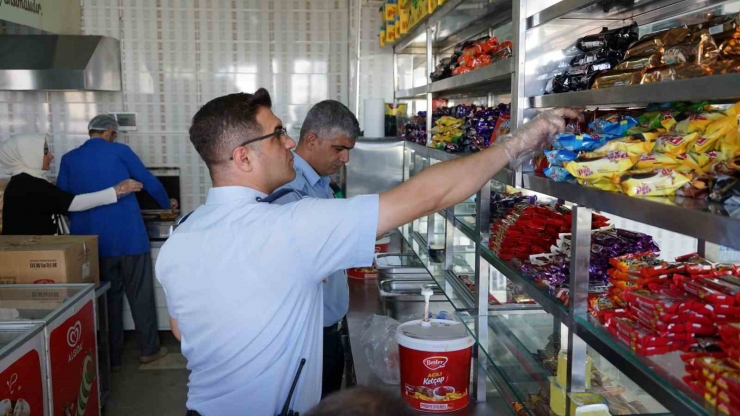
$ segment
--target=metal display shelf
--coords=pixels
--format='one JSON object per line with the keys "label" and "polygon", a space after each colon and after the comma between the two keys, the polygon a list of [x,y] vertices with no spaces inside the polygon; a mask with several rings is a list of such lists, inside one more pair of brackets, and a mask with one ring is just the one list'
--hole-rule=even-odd
{"label": "metal display shelf", "polygon": [[417,87],[403,90],[397,90],[395,93],[395,99],[411,99],[419,97],[423,97],[428,91],[428,86],[426,85]]}
{"label": "metal display shelf", "polygon": [[724,101],[740,98],[740,74],[725,74],[682,80],[648,84],[599,89],[531,97],[527,98],[529,107],[535,108],[601,106],[637,106],[657,102],[686,101],[699,101],[703,100]]}
{"label": "metal display shelf", "polygon": [[740,219],[729,216],[724,206],[720,204],[680,197],[662,198],[637,198],[569,183],[555,182],[548,178],[539,177],[532,174],[523,174],[524,188],[578,204],[592,209],[601,211],[682,234],[738,249],[740,249]]}
{"label": "metal display shelf", "polygon": [[507,277],[507,279],[534,300],[546,312],[567,325],[569,324],[571,320],[568,309],[558,300],[554,298],[544,289],[537,286],[534,281],[523,276],[507,263],[501,260],[490,250],[484,246],[481,251],[481,257],[489,264]]}
{"label": "metal display shelf", "polygon": [[[438,81],[432,83],[429,91],[438,94],[452,94],[479,91],[483,88],[489,91],[494,90],[510,90],[511,86],[511,78],[513,71],[514,63],[514,59],[507,59],[469,72],[454,76]],[[495,85],[500,84],[499,88]]]}
{"label": "metal display shelf", "polygon": [[680,379],[685,374],[683,363],[676,353],[652,357],[640,356],[616,338],[590,316],[585,320],[570,315],[568,309],[559,300],[554,298],[528,278],[522,276],[509,265],[496,257],[489,249],[483,249],[482,257],[534,300],[550,315],[572,330],[591,347],[607,359],[617,368],[631,379],[640,381],[640,386],[651,393],[655,398],[676,415],[713,415],[701,406],[701,399]]}
{"label": "metal display shelf", "polygon": [[[432,148],[408,141],[404,141],[406,149],[413,151],[419,156],[440,161],[446,161],[469,155],[471,153],[449,153],[442,150]],[[514,176],[515,172],[507,168],[505,168],[498,172],[492,179],[499,182],[507,184],[514,184]]]}
{"label": "metal display shelf", "polygon": [[406,34],[402,35],[397,41],[382,48],[387,50],[392,49],[396,54],[409,53],[423,53],[426,41],[426,28],[434,28],[437,32],[434,41],[434,47],[445,48],[467,37],[476,35],[484,31],[487,27],[501,21],[497,17],[508,12],[506,19],[510,19],[512,2],[507,0],[447,0],[443,5],[438,7],[433,13],[423,18]]}

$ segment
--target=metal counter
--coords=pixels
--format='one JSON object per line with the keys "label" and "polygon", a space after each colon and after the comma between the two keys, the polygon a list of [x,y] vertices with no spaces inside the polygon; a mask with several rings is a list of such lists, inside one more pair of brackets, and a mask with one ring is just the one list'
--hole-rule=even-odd
{"label": "metal counter", "polygon": [[[364,281],[349,279],[350,302],[347,317],[347,322],[357,385],[381,389],[401,396],[400,386],[384,384],[371,370],[360,341],[363,323],[366,319],[374,314],[381,314],[381,306],[379,302],[379,292],[376,280],[368,280]],[[511,407],[495,390],[489,382],[488,402],[478,403],[473,402],[463,410],[444,414],[457,416],[490,415],[513,415]],[[455,310],[451,306],[449,310]]]}

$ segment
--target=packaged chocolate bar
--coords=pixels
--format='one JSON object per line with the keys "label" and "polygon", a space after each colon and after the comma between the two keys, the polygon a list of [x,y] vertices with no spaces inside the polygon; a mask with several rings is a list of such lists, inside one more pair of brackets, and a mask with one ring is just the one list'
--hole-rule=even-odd
{"label": "packaged chocolate bar", "polygon": [[714,186],[708,197],[709,201],[721,203],[728,205],[740,205],[740,181],[737,177],[731,176],[719,175],[716,179]]}
{"label": "packaged chocolate bar", "polygon": [[715,62],[719,55],[718,47],[708,32],[701,34],[700,41],[696,42],[685,43],[665,48],[662,58],[663,65],[674,65],[686,63],[691,63],[699,65],[709,65]]}
{"label": "packaged chocolate bar", "polygon": [[681,313],[689,309],[693,303],[692,299],[678,292],[674,292],[669,290],[659,291],[652,291],[640,289],[628,292],[628,296],[629,302],[635,304],[643,310],[653,313],[667,313],[672,314]]}
{"label": "packaged chocolate bar", "polygon": [[636,70],[649,69],[657,67],[662,65],[661,55],[658,53],[653,54],[645,56],[641,56],[625,60],[618,64],[614,69],[617,70]]}
{"label": "packaged chocolate bar", "polygon": [[715,305],[722,304],[733,306],[735,305],[735,297],[721,292],[710,287],[705,282],[701,282],[702,279],[694,280],[688,277],[679,275],[674,275],[673,281],[676,286],[682,290],[705,301]]}
{"label": "packaged chocolate bar", "polygon": [[[732,38],[724,41],[720,44],[719,49],[722,56],[726,58],[734,58],[740,56],[740,39],[736,38]],[[740,32],[733,32],[733,35],[737,35],[740,36]]]}
{"label": "packaged chocolate bar", "polygon": [[595,78],[592,88],[595,89],[599,89],[622,86],[637,85],[642,81],[643,74],[642,70],[633,71],[627,70],[625,71],[611,71],[600,75]]}
{"label": "packaged chocolate bar", "polygon": [[669,29],[659,32],[646,35],[628,49],[625,55],[627,59],[638,57],[653,55],[662,53],[664,47],[668,47],[680,44],[689,38],[691,31],[685,26]]}
{"label": "packaged chocolate bar", "polygon": [[622,175],[619,180],[623,192],[631,196],[669,196],[674,195],[676,191],[690,181],[688,177],[671,169],[656,169],[654,170],[637,170],[628,172]]}
{"label": "packaged chocolate bar", "polygon": [[660,82],[694,78],[710,75],[713,73],[713,69],[709,66],[705,65],[699,65],[692,63],[674,65],[654,67],[646,72],[641,81],[643,84]]}
{"label": "packaged chocolate bar", "polygon": [[719,75],[732,73],[736,73],[740,72],[740,58],[734,57],[736,58],[725,59],[719,60],[713,64],[711,66],[713,73]]}
{"label": "packaged chocolate bar", "polygon": [[624,52],[621,50],[614,50],[606,48],[604,49],[599,49],[593,50],[587,53],[582,53],[576,56],[571,60],[570,65],[572,67],[587,65],[604,59],[611,59],[622,60],[624,56]]}
{"label": "packaged chocolate bar", "polygon": [[618,175],[630,169],[636,163],[637,157],[633,156],[622,150],[615,150],[604,153],[600,152],[583,153],[574,160],[565,164],[565,168],[575,177],[579,179],[591,180]]}
{"label": "packaged chocolate bar", "polygon": [[595,50],[608,48],[614,50],[625,50],[629,45],[637,40],[638,36],[638,27],[637,22],[617,29],[610,30],[604,27],[600,33],[592,35],[585,36],[577,41],[575,45],[581,52],[589,52]]}

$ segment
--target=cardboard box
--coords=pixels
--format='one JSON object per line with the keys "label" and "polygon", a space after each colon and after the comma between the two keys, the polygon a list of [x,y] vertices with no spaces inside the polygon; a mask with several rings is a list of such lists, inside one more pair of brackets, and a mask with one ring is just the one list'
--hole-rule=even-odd
{"label": "cardboard box", "polygon": [[98,288],[99,279],[98,236],[78,236],[66,235],[64,236],[0,236],[0,284],[76,283],[94,283]]}

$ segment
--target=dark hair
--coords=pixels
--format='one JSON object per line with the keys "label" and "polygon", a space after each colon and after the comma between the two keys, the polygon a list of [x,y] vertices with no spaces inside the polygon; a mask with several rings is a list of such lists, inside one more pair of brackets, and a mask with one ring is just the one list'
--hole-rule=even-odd
{"label": "dark hair", "polygon": [[311,108],[304,119],[300,133],[300,140],[303,140],[309,133],[314,133],[321,137],[333,133],[342,133],[348,136],[351,140],[356,140],[360,133],[359,123],[354,114],[344,105],[341,102],[333,100],[326,100],[318,103]]}
{"label": "dark hair", "polygon": [[106,132],[103,130],[89,130],[89,136],[92,137],[102,137],[102,135]]}
{"label": "dark hair", "polygon": [[262,87],[253,94],[239,93],[218,97],[205,104],[194,116],[189,130],[190,140],[201,157],[208,166],[220,163],[229,159],[229,153],[237,146],[246,139],[249,133],[261,132],[261,127],[255,118],[260,107],[271,108],[272,104],[269,92]]}
{"label": "dark hair", "polygon": [[361,387],[341,391],[330,395],[323,400],[315,407],[308,412],[305,416],[414,416],[417,414],[396,394],[390,394],[389,392]]}

